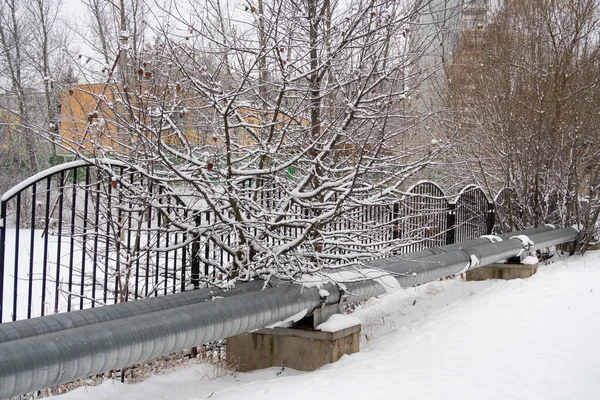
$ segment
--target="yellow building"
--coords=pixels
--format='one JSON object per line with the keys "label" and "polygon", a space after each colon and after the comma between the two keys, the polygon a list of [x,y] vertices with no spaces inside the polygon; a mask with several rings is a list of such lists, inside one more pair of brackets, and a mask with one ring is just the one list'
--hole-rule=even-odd
{"label": "yellow building", "polygon": [[[146,139],[156,143],[160,140],[167,145],[201,147],[212,146],[221,147],[225,142],[223,133],[224,117],[213,113],[205,108],[197,98],[185,98],[182,90],[176,87],[178,104],[176,109],[168,113],[160,112],[153,116],[152,109],[157,107],[158,96],[154,96],[141,89],[129,95],[130,102],[120,102],[120,98],[126,96],[116,86],[101,83],[73,85],[61,95],[61,112],[60,133],[63,148],[68,151],[94,153],[128,152],[138,146]],[[236,147],[241,148],[254,145],[270,131],[270,125],[274,125],[274,130],[280,140],[286,141],[281,136],[281,131],[293,126],[308,126],[308,121],[300,117],[292,117],[278,111],[276,118],[273,111],[264,111],[248,106],[240,106],[235,107],[235,111],[227,116],[230,126],[236,124],[238,117],[245,126],[233,129],[230,139],[234,141]],[[135,130],[126,128],[133,121],[139,121]],[[140,129],[146,130],[145,138],[140,138]],[[175,125],[178,129],[164,129]],[[175,93],[166,93],[171,96]]]}
{"label": "yellow building", "polygon": [[106,84],[98,83],[74,85],[61,95],[61,105],[60,132],[62,145],[65,150],[78,152],[83,151],[89,153],[94,152],[102,148],[110,149],[117,146],[116,136],[117,130],[114,124],[114,115],[109,106],[115,99],[113,88]]}

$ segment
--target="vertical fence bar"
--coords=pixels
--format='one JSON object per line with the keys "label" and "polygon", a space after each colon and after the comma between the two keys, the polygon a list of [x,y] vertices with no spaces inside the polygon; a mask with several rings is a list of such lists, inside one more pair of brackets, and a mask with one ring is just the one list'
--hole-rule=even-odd
{"label": "vertical fence bar", "polygon": [[[151,202],[150,200],[150,205],[148,207],[148,215],[146,241],[146,253],[145,278],[145,282],[144,297],[147,298],[149,293],[150,272],[151,252],[151,248],[152,240],[151,236],[152,228],[152,220],[153,216]],[[149,199],[153,198],[152,192],[154,187],[151,181],[149,185],[148,193]]]}
{"label": "vertical fence bar", "polygon": [[177,245],[179,244],[177,230],[172,233],[173,237],[173,243],[174,247],[173,254],[173,265],[172,286],[172,293],[176,293],[177,283],[177,268],[178,252],[179,250]]}
{"label": "vertical fence bar", "polygon": [[410,248],[410,252],[417,251],[421,246],[423,242],[424,235],[423,235],[425,223],[424,218],[422,214],[423,206],[423,198],[420,192],[422,192],[422,185],[417,192],[415,196],[414,208],[416,213],[416,222],[414,226],[415,236]]}
{"label": "vertical fence bar", "polygon": [[95,301],[92,301],[91,307],[94,308],[96,303],[96,285],[97,281],[98,257],[99,230],[100,204],[101,176],[96,175],[98,180],[96,184],[96,194],[94,222],[94,236],[92,269],[92,299]]}
{"label": "vertical fence bar", "polygon": [[488,209],[486,221],[487,227],[487,235],[492,234],[495,224],[496,217],[496,213],[494,203],[490,202],[488,202]]}
{"label": "vertical fence bar", "polygon": [[[204,275],[206,279],[209,275],[209,262],[208,262],[210,258],[210,240],[207,239],[209,238],[205,238],[204,243],[205,241],[205,256],[204,271]],[[207,226],[210,226],[210,211],[206,211],[206,222]]]}
{"label": "vertical fence bar", "polygon": [[[160,261],[160,254],[157,250],[156,255],[156,261],[154,277],[154,286],[153,288],[154,296],[158,296],[159,277]],[[156,233],[157,231],[156,244],[158,249],[161,245],[160,241],[161,239],[162,215],[160,210],[156,213],[157,219],[157,228]],[[159,185],[158,190],[159,200],[159,204],[162,204],[162,189]]]}
{"label": "vertical fence bar", "polygon": [[58,203],[59,211],[58,222],[57,243],[57,247],[56,270],[55,293],[55,303],[54,312],[58,314],[59,308],[59,302],[60,282],[61,276],[60,272],[61,266],[62,235],[63,220],[64,200],[64,191],[65,175],[64,171],[61,171],[59,183],[59,192]]}
{"label": "vertical fence bar", "polygon": [[29,267],[28,286],[28,294],[27,317],[28,319],[32,317],[32,299],[34,271],[33,267],[34,267],[35,238],[35,224],[36,212],[37,190],[37,182],[34,182],[32,186],[32,197],[31,212],[30,235]]}
{"label": "vertical fence bar", "polygon": [[115,237],[116,246],[115,247],[116,256],[115,263],[115,280],[114,301],[115,305],[119,300],[119,296],[122,295],[121,290],[121,252],[123,229],[123,198],[120,181],[123,179],[124,168],[120,167],[120,178],[117,182],[117,217]]}
{"label": "vertical fence bar", "polygon": [[78,169],[76,168],[72,170],[72,194],[71,217],[70,242],[69,263],[68,284],[67,307],[67,311],[71,311],[72,303],[73,273],[74,263],[74,252],[76,216],[77,190],[76,188],[77,184],[77,179]]}
{"label": "vertical fence bar", "polygon": [[[142,248],[142,229],[144,214],[144,206],[146,202],[142,201],[139,206],[137,214],[136,235],[135,247],[137,252],[136,257],[135,277],[134,294],[134,299],[138,300],[141,296],[139,292],[140,268],[140,263]],[[143,188],[144,182],[143,177],[140,177],[139,183]]]}
{"label": "vertical fence bar", "polygon": [[456,203],[448,203],[447,219],[446,234],[446,245],[454,244],[456,235]]}
{"label": "vertical fence bar", "polygon": [[[122,297],[125,302],[127,302],[130,294],[129,291],[129,283],[131,275],[132,263],[132,258],[135,256],[132,252],[131,242],[132,228],[132,219],[134,204],[133,199],[126,201],[127,207],[127,213],[126,211],[127,219],[127,231],[126,254],[126,263],[125,278],[126,279],[122,280],[123,284]],[[129,178],[129,182],[131,186],[133,186],[134,180],[134,174],[130,172]]]}
{"label": "vertical fence bar", "polygon": [[47,277],[48,255],[48,246],[50,230],[50,205],[51,199],[50,195],[51,185],[51,177],[47,177],[46,180],[45,211],[44,218],[44,229],[43,236],[44,240],[43,249],[42,272],[41,312],[41,316],[45,316],[46,293]]}
{"label": "vertical fence bar", "polygon": [[[233,232],[231,232],[227,235],[226,240],[226,242],[229,247],[231,247],[232,243],[231,244],[232,238],[232,236]],[[225,256],[226,262],[230,263],[233,259],[231,254],[229,252],[225,254]],[[216,272],[214,268],[213,267],[213,275],[214,277]],[[214,219],[215,223],[217,219],[215,214]]]}
{"label": "vertical fence bar", "polygon": [[[180,291],[183,292],[186,290],[186,268],[187,260],[188,244],[187,244],[189,229],[182,233],[182,242],[186,244],[182,248],[182,259],[181,276],[181,280]],[[187,224],[188,218],[188,211],[189,210],[185,209],[183,215]]]}
{"label": "vertical fence bar", "polygon": [[105,245],[105,266],[104,270],[103,291],[103,303],[107,305],[108,297],[108,287],[109,275],[110,259],[109,261],[110,253],[110,243],[111,221],[113,217],[112,212],[112,199],[113,181],[111,177],[108,183],[107,190],[106,222]]}
{"label": "vertical fence bar", "polygon": [[[218,248],[213,240],[213,260],[218,259],[221,266],[225,265],[225,255],[221,248],[218,255],[218,257],[215,253],[217,252]],[[231,234],[223,234],[221,235],[220,236],[220,241],[224,243],[226,239],[226,235],[228,238]],[[256,232],[256,228],[254,228],[255,232]],[[255,234],[256,237],[256,233]]]}
{"label": "vertical fence bar", "polygon": [[[86,260],[87,232],[88,220],[89,186],[90,182],[90,166],[85,166],[85,179],[84,202],[83,218],[82,235],[82,245],[81,252],[82,250],[81,265],[80,293],[79,309],[84,309],[84,294],[85,296],[84,287],[85,289]],[[96,282],[92,282],[92,286],[93,284]]]}
{"label": "vertical fence bar", "polygon": [[135,256],[136,260],[135,264],[135,275],[134,294],[133,298],[137,300],[137,299],[141,297],[139,293],[140,266],[140,257],[142,249],[141,239],[141,235],[142,231],[141,229],[143,221],[144,210],[143,203],[139,207],[137,214],[136,233],[135,246],[137,254]]}
{"label": "vertical fence bar", "polygon": [[6,218],[6,201],[1,201],[0,204],[0,323],[4,322],[3,321],[4,303],[4,291],[5,259],[6,233],[6,227],[7,223]]}
{"label": "vertical fence bar", "polygon": [[481,209],[481,199],[477,195],[477,193],[474,189],[470,194],[470,201],[471,209],[470,207],[471,214],[469,217],[469,221],[471,222],[469,226],[469,232],[467,236],[461,239],[461,241],[467,240],[471,239],[475,237],[478,231],[478,219],[482,217],[485,222],[485,210],[480,216],[479,212]]}
{"label": "vertical fence bar", "polygon": [[15,235],[15,256],[14,265],[13,296],[13,312],[12,319],[14,322],[17,318],[17,305],[18,283],[19,276],[18,261],[19,261],[20,233],[21,197],[21,193],[18,193],[16,197],[16,208],[15,212],[16,216]]}
{"label": "vertical fence bar", "polygon": [[[186,243],[182,248],[182,259],[181,274],[180,291],[182,292],[186,291],[186,285],[187,277],[186,279],[187,271],[187,255],[189,251],[188,248],[189,245]],[[187,235],[183,235],[182,238],[184,242],[187,242]]]}
{"label": "vertical fence bar", "polygon": [[[200,237],[196,236],[192,243],[191,255],[192,259],[191,266],[191,282],[194,289],[198,289],[200,280]],[[201,226],[201,218],[200,214],[197,214],[194,219],[197,227]]]}
{"label": "vertical fence bar", "polygon": [[[163,295],[168,295],[168,289],[169,257],[169,250],[164,252],[164,282]],[[165,246],[168,250],[170,242],[170,237],[169,228],[167,224],[165,231]],[[167,198],[167,206],[166,204],[167,214],[171,213],[170,212],[169,201]]]}

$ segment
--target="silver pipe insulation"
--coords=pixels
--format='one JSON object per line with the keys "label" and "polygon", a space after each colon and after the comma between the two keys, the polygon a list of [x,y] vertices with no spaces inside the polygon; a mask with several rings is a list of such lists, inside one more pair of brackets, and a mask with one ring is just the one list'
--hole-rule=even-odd
{"label": "silver pipe insulation", "polygon": [[[447,253],[427,257],[412,261],[399,262],[385,269],[395,276],[402,288],[407,288],[447,276],[461,273],[471,269],[519,256],[524,251],[536,250],[575,240],[580,233],[574,228],[564,228],[539,233],[527,236],[518,233],[512,234],[510,239],[481,245]],[[532,242],[524,243],[519,237],[527,238]]]}
{"label": "silver pipe insulation", "polygon": [[79,327],[144,314],[170,309],[186,305],[199,303],[223,297],[229,297],[261,290],[266,282],[257,280],[249,282],[226,291],[216,288],[208,288],[184,292],[180,293],[109,305],[90,309],[80,310],[0,324],[0,343]]}
{"label": "silver pipe insulation", "polygon": [[[393,256],[364,262],[366,266],[385,269],[388,266],[407,260],[415,260],[421,258],[465,249],[488,244],[493,235],[488,235],[486,236],[472,240],[438,247],[434,247],[411,253],[404,255]],[[531,236],[552,231],[556,229],[553,225],[546,225],[542,227],[534,228],[512,233],[497,235],[498,238],[503,241],[508,239],[516,235],[524,235]]]}
{"label": "silver pipe insulation", "polygon": [[[106,371],[123,367],[204,343],[265,327],[290,319],[297,320],[312,313],[316,308],[345,301],[357,301],[385,293],[388,289],[382,281],[370,279],[339,283],[324,282],[320,287],[308,287],[297,284],[286,284],[267,290],[242,294],[207,302],[201,302],[83,326],[0,343],[0,398],[15,396]],[[396,278],[400,287],[409,287],[515,256],[536,246],[514,238],[500,242],[486,244],[414,260],[403,260],[385,269]],[[549,246],[572,240],[577,237],[577,231],[571,227],[531,235],[530,239],[542,238],[540,245]],[[320,289],[325,289],[329,294],[326,298]]]}
{"label": "silver pipe insulation", "polygon": [[[81,310],[35,318],[0,324],[0,343],[84,326],[169,309],[191,304],[195,304],[221,297],[228,297],[262,290],[265,282],[258,280],[236,285],[234,289],[225,291],[217,288],[208,288],[169,295],[104,306],[91,309]],[[481,238],[473,240],[434,248],[432,248],[399,256],[363,262],[368,267],[384,269],[400,261],[415,260],[421,258],[477,246],[489,243],[489,239]],[[553,226],[547,225],[543,227],[520,231],[519,234],[528,235],[537,234],[554,230]],[[498,235],[502,240],[507,240],[512,234]]]}
{"label": "silver pipe insulation", "polygon": [[535,240],[531,239],[534,243],[530,250],[538,250],[549,247],[564,243],[572,242],[576,240],[579,236],[579,231],[574,228],[565,228],[554,231],[550,231],[539,234],[534,236]]}
{"label": "silver pipe insulation", "polygon": [[265,327],[296,315],[300,318],[308,314],[321,303],[319,289],[287,284],[270,290],[250,293],[203,303],[188,305],[160,311],[7,342],[0,344],[0,398],[11,397],[140,362],[179,351],[200,344]]}

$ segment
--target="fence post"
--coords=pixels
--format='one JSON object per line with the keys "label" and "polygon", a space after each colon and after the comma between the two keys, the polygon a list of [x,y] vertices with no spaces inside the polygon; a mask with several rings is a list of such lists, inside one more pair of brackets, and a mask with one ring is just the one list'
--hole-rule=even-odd
{"label": "fence post", "polygon": [[448,203],[447,219],[446,240],[446,245],[454,244],[456,235],[456,203]]}
{"label": "fence post", "polygon": [[490,202],[488,204],[487,216],[486,217],[487,233],[488,235],[492,234],[493,229],[495,225],[495,215],[496,215],[494,203]]}
{"label": "fence post", "polygon": [[[191,274],[191,282],[194,289],[199,289],[200,271],[200,259],[199,255],[200,249],[200,238],[201,237],[197,236],[192,243],[192,251]],[[201,225],[201,219],[200,215],[196,215],[195,222],[197,226]]]}
{"label": "fence post", "polygon": [[394,240],[399,238],[399,223],[398,219],[399,215],[399,203],[395,202],[394,204],[393,202],[392,219],[392,239],[395,239]]}
{"label": "fence post", "polygon": [[3,321],[3,309],[4,301],[3,303],[4,287],[4,282],[5,260],[6,224],[6,202],[2,201],[0,204],[0,323],[4,322]]}

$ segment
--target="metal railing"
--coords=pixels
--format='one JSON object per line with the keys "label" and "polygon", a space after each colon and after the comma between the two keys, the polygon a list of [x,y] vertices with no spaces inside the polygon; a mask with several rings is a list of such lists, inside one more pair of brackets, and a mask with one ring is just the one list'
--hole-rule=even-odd
{"label": "metal railing", "polygon": [[[216,275],[215,264],[231,263],[231,255],[221,250],[217,243],[232,241],[234,237],[212,237],[208,234],[198,235],[167,222],[168,215],[177,215],[178,219],[194,226],[209,227],[215,222],[212,212],[189,209],[181,198],[182,194],[174,193],[147,176],[119,162],[104,159],[93,162],[77,161],[64,164],[38,174],[5,193],[0,202],[0,323],[180,292],[201,286],[202,282]],[[424,181],[413,185],[399,202],[387,205],[364,205],[348,210],[345,219],[322,228],[324,233],[347,230],[363,233],[359,242],[342,245],[332,251],[344,254],[365,246],[377,248],[391,241],[399,253],[407,253],[477,237],[491,231],[494,224],[494,207],[480,188],[473,186],[466,187],[457,198],[448,197],[435,183]],[[282,194],[260,192],[264,206]],[[311,212],[298,209],[299,213]]]}

